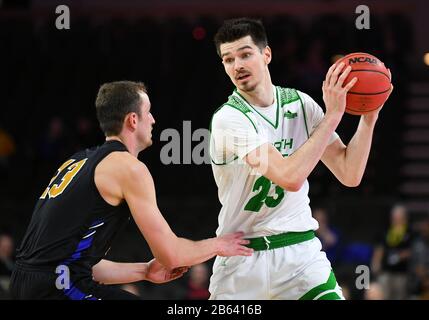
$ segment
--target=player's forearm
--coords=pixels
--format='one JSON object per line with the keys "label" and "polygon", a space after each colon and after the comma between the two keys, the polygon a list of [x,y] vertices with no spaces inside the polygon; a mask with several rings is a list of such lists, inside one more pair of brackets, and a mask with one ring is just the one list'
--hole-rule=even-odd
{"label": "player's forearm", "polygon": [[219,249],[218,242],[217,238],[214,238],[197,241],[193,241],[183,238],[177,238],[174,253],[175,251],[174,259],[169,263],[169,267],[174,268],[184,266],[190,266],[201,263],[210,259],[218,254]]}
{"label": "player's forearm", "polygon": [[339,122],[339,118],[332,116],[325,116],[325,117],[307,141],[295,152],[284,160],[288,163],[283,167],[287,172],[283,173],[298,185],[302,185],[313,170],[321,158],[326,148],[333,133],[337,127]]}
{"label": "player's forearm", "polygon": [[107,284],[119,284],[130,283],[144,280],[148,269],[147,263],[123,263],[115,262],[107,260],[102,260],[92,268],[94,280],[100,283]]}
{"label": "player's forearm", "polygon": [[377,115],[368,115],[366,116],[362,116],[355,134],[352,138],[345,150],[344,163],[345,161],[344,170],[344,177],[343,179],[348,185],[355,186],[359,185],[365,171],[370,152],[375,124],[377,120]]}

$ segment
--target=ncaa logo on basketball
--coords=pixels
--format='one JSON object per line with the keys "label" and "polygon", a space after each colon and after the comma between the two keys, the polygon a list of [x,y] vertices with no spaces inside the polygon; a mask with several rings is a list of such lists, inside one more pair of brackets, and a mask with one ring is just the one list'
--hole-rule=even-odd
{"label": "ncaa logo on basketball", "polygon": [[350,65],[356,63],[368,63],[376,65],[380,63],[379,62],[376,58],[372,58],[363,56],[359,57],[357,57],[351,58],[349,59],[349,63]]}

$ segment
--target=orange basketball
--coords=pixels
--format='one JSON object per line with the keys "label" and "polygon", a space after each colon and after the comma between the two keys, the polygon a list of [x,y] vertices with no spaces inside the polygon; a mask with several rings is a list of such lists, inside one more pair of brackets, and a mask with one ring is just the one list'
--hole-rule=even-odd
{"label": "orange basketball", "polygon": [[376,110],[384,104],[388,97],[391,86],[391,80],[388,71],[383,62],[374,56],[367,53],[362,53],[358,52],[349,54],[338,60],[336,63],[345,62],[344,70],[349,64],[352,68],[350,73],[343,83],[346,84],[355,77],[359,78],[355,85],[351,88],[347,94],[346,111],[347,113],[355,115],[361,115]]}

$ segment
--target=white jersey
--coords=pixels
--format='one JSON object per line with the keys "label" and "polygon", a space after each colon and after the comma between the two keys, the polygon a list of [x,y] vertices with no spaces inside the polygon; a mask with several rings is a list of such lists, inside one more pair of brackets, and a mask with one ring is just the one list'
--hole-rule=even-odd
{"label": "white jersey", "polygon": [[[249,152],[268,142],[275,146],[285,157],[290,155],[303,145],[324,117],[323,110],[311,97],[302,92],[292,89],[273,86],[275,100],[273,105],[265,108],[259,108],[251,105],[235,90],[226,103],[216,111],[212,119],[211,128],[210,151],[214,176],[218,189],[218,194],[222,207],[219,215],[217,235],[238,231],[244,231],[246,237],[257,237],[288,232],[297,232],[318,229],[318,222],[312,218],[308,195],[309,187],[307,179],[299,191],[295,192],[286,191],[255,171],[242,160]],[[339,136],[334,132],[331,138],[330,144]]]}

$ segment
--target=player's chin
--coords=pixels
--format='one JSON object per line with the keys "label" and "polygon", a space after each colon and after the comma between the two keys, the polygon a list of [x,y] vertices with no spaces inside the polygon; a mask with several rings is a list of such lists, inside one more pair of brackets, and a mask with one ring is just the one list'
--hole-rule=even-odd
{"label": "player's chin", "polygon": [[242,83],[238,86],[242,91],[250,92],[253,91],[256,87],[255,85],[249,82],[244,82]]}
{"label": "player's chin", "polygon": [[151,137],[147,137],[149,138],[145,139],[144,144],[144,148],[150,147],[153,143],[153,139],[152,141]]}

